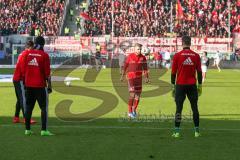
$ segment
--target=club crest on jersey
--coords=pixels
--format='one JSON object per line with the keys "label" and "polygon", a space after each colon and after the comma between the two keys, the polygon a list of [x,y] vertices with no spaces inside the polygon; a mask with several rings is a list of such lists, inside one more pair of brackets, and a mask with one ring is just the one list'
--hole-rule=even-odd
{"label": "club crest on jersey", "polygon": [[194,65],[194,64],[189,56],[183,63],[183,65]]}
{"label": "club crest on jersey", "polygon": [[28,65],[35,66],[39,66],[36,58],[34,58],[30,61],[29,61]]}

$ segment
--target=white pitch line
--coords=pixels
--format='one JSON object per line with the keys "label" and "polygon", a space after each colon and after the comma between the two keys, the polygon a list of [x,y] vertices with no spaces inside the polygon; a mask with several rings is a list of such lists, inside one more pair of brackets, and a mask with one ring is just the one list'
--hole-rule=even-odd
{"label": "white pitch line", "polygon": [[240,70],[236,69],[235,69],[232,71],[240,72]]}
{"label": "white pitch line", "polygon": [[[73,128],[90,129],[136,129],[153,130],[171,130],[174,128],[162,127],[134,127],[122,126],[89,126],[67,125],[50,125],[47,127],[52,128]],[[205,128],[201,128],[201,130],[212,131],[240,131],[240,128],[230,129],[217,129],[219,128],[213,129]],[[6,124],[4,125],[0,125],[0,127],[16,127],[21,128],[25,126],[20,125],[14,125]],[[194,128],[182,128],[182,130],[191,130]],[[32,125],[35,126],[39,126],[39,127],[42,125]]]}

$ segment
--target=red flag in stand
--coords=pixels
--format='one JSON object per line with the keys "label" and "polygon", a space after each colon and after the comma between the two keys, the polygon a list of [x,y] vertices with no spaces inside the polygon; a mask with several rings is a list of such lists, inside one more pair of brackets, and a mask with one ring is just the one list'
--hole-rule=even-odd
{"label": "red flag in stand", "polygon": [[181,4],[179,0],[177,0],[176,9],[176,16],[178,20],[183,19],[183,9]]}
{"label": "red flag in stand", "polygon": [[93,22],[97,22],[97,18],[91,17],[87,14],[88,13],[83,12],[79,14],[81,15],[80,16],[86,20],[93,21]]}

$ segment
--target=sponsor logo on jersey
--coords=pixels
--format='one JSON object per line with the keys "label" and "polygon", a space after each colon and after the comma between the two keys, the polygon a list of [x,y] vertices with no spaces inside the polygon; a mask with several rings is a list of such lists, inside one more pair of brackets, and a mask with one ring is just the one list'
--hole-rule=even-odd
{"label": "sponsor logo on jersey", "polygon": [[183,65],[194,65],[194,64],[189,56],[183,63]]}
{"label": "sponsor logo on jersey", "polygon": [[39,54],[35,53],[37,54],[33,53],[28,54],[31,56],[35,56],[40,57],[43,55]]}
{"label": "sponsor logo on jersey", "polygon": [[35,66],[39,66],[39,65],[36,58],[34,58],[30,61],[29,61],[28,65]]}

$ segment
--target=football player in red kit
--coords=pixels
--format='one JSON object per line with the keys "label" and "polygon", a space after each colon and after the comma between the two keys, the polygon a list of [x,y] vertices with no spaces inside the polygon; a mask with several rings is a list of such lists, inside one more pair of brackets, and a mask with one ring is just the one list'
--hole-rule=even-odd
{"label": "football player in red kit", "polygon": [[52,133],[47,130],[48,116],[48,94],[52,92],[51,86],[50,71],[50,61],[49,56],[43,49],[45,42],[44,38],[40,36],[35,39],[35,46],[33,50],[29,50],[22,55],[23,57],[22,69],[24,77],[26,90],[26,110],[25,114],[26,120],[26,124],[25,122],[26,128],[25,135],[30,135],[33,133],[30,129],[30,121],[32,114],[33,109],[36,102],[37,101],[41,110],[41,116],[42,124],[41,135],[44,136],[48,136],[53,135]]}
{"label": "football player in red kit", "polygon": [[147,62],[145,56],[141,54],[142,45],[137,43],[136,45],[135,43],[135,48],[136,52],[129,55],[128,56],[126,59],[123,70],[122,75],[120,80],[123,81],[125,75],[127,72],[127,77],[129,93],[128,110],[128,116],[131,118],[135,118],[137,115],[137,108],[139,103],[140,97],[142,90],[142,74],[144,73],[146,83],[149,83],[148,71]]}
{"label": "football player in red kit", "polygon": [[[198,100],[198,96],[200,96],[202,92],[202,77],[201,62],[199,54],[196,53],[190,49],[191,43],[191,37],[187,36],[183,36],[182,38],[182,42],[183,50],[175,54],[173,58],[172,71],[171,77],[172,89],[172,94],[175,99],[176,106],[175,123],[175,130],[172,136],[176,138],[180,137],[180,133],[179,131],[180,129],[181,117],[183,106],[186,96],[187,96],[190,102],[192,111],[193,113],[193,117],[195,133],[195,137],[199,137],[200,136],[199,129],[199,121]],[[197,80],[198,78],[198,86],[197,84]],[[197,74],[197,78],[196,77]]]}
{"label": "football player in red kit", "polygon": [[[13,119],[13,123],[20,123],[20,119],[19,117],[20,111],[21,109],[23,114],[24,120],[24,124],[25,122],[25,114],[26,104],[25,89],[23,81],[23,76],[21,70],[22,54],[28,50],[33,49],[34,45],[33,41],[28,41],[26,44],[25,49],[20,55],[19,53],[18,59],[14,73],[13,78],[13,82],[15,90],[15,92],[17,99],[15,113],[15,115]],[[32,119],[31,120],[31,124],[35,123],[37,122]]]}

